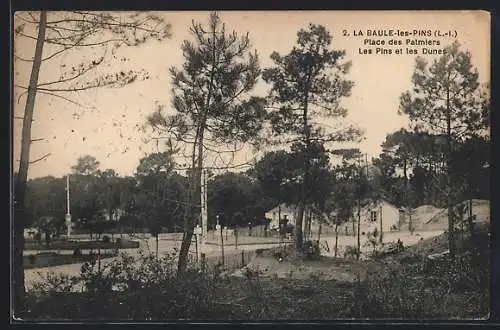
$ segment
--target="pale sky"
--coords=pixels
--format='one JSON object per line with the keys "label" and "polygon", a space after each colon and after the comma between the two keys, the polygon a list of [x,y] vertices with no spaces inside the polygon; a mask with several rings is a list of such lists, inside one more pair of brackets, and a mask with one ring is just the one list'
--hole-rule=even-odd
{"label": "pale sky", "polygon": [[[402,41],[404,46],[389,46],[393,51],[397,48],[416,48],[422,53],[423,46],[405,46],[406,39],[440,40],[441,45],[427,48],[439,49],[451,44],[454,39],[449,37],[366,37],[367,30],[426,30],[455,31],[462,48],[471,52],[473,65],[479,69],[481,82],[490,81],[490,17],[485,12],[471,11],[358,12],[354,11],[338,11],[226,12],[222,11],[220,15],[228,30],[233,29],[242,35],[248,31],[253,47],[259,53],[262,69],[272,65],[269,57],[273,50],[286,55],[296,42],[296,32],[311,23],[324,25],[333,36],[332,48],[346,50],[345,60],[353,62],[348,78],[356,82],[351,95],[341,103],[348,109],[349,114],[345,121],[359,125],[365,132],[365,139],[358,147],[370,157],[380,154],[380,145],[388,134],[408,124],[407,118],[397,114],[400,94],[411,87],[411,80],[416,55],[359,55],[359,48],[368,48],[362,45],[366,38],[384,40],[386,44],[392,39]],[[124,68],[144,69],[150,72],[151,79],[135,83],[119,89],[105,88],[86,91],[66,96],[86,106],[82,107],[45,95],[37,94],[32,131],[32,139],[44,138],[44,141],[34,142],[31,149],[31,161],[49,153],[46,159],[30,166],[28,178],[50,175],[61,176],[69,172],[79,156],[89,154],[96,157],[101,163],[101,169],[112,168],[121,175],[131,175],[142,157],[147,153],[156,150],[155,144],[142,141],[143,135],[136,129],[144,124],[146,116],[155,110],[156,104],[163,104],[170,108],[170,76],[168,71],[171,66],[180,66],[183,62],[180,45],[183,40],[189,38],[188,28],[193,20],[207,23],[209,12],[157,12],[172,24],[172,38],[161,42],[154,41],[146,45],[131,48],[121,47],[116,54],[117,58],[128,57],[128,62],[114,61],[102,69],[118,70]],[[59,75],[61,63],[70,65],[88,57],[89,53],[79,52],[60,57],[53,61],[43,63],[38,82],[48,81]],[[27,86],[32,64],[14,61],[14,84]],[[14,121],[14,171],[19,165],[21,119]],[[24,57],[32,57],[34,53],[34,43],[15,39],[15,45],[18,53]],[[246,150],[237,155],[234,163],[241,163],[260,156]],[[22,97],[19,104],[16,96],[13,101],[15,116],[23,116],[26,97]],[[268,87],[262,80],[252,94],[265,96]],[[354,32],[362,31],[365,36],[353,36]],[[434,59],[434,55],[421,55],[430,60]],[[347,30],[350,36],[343,36],[343,30]]]}

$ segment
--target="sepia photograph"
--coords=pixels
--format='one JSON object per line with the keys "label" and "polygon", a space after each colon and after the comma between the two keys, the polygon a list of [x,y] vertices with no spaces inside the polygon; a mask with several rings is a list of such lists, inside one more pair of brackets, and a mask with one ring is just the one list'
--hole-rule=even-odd
{"label": "sepia photograph", "polygon": [[490,145],[491,13],[479,10],[415,11],[98,11],[15,11],[12,18],[11,80],[11,263],[10,318],[11,322],[263,322],[397,320],[406,321],[489,320],[491,299]]}

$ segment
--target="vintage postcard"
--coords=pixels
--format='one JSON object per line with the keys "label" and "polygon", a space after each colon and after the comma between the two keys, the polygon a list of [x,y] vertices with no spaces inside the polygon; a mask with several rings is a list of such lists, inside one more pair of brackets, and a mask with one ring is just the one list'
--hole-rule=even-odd
{"label": "vintage postcard", "polygon": [[13,16],[12,163],[13,200],[12,237],[12,320],[35,321],[234,321],[431,320],[484,320],[490,318],[490,111],[491,19],[489,11],[153,11],[125,12],[81,11],[19,11]]}

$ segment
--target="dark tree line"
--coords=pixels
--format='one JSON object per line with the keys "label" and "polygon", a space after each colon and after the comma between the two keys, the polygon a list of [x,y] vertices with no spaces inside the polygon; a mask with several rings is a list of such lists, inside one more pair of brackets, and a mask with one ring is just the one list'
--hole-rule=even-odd
{"label": "dark tree line", "polygon": [[[388,135],[382,145],[383,151],[373,162],[381,171],[381,183],[385,198],[396,206],[402,207],[408,205],[416,206],[428,204],[438,207],[445,207],[447,202],[446,187],[446,162],[443,142],[444,136],[420,132],[409,131],[403,129]],[[483,136],[471,136],[462,142],[454,144],[451,159],[451,168],[455,199],[458,202],[469,199],[489,199],[489,171],[490,143],[488,138]]]}

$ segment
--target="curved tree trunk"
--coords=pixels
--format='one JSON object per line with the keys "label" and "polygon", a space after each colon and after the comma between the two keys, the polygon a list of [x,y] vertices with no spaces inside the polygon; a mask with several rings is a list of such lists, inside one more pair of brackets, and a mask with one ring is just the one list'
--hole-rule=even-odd
{"label": "curved tree trunk", "polygon": [[25,308],[24,266],[23,261],[25,210],[25,198],[30,151],[31,139],[31,128],[33,117],[38,80],[42,57],[45,35],[47,16],[47,12],[41,11],[40,17],[37,40],[28,90],[23,122],[22,133],[21,151],[19,171],[15,186],[14,194],[15,198],[15,212],[13,237],[14,253],[13,259],[14,263],[13,271],[14,307],[15,314],[19,315]]}
{"label": "curved tree trunk", "polygon": [[[193,145],[192,156],[192,169],[190,181],[189,202],[188,201],[186,216],[184,220],[184,232],[179,255],[177,274],[179,277],[183,274],[187,267],[187,265],[189,250],[193,236],[194,226],[196,222],[196,215],[202,213],[196,211],[201,211],[201,174],[203,163],[203,143],[204,123],[199,128],[195,144]],[[196,163],[196,150],[198,147],[198,158]]]}
{"label": "curved tree trunk", "polygon": [[196,160],[196,144],[193,145],[192,156],[191,172],[190,174],[189,183],[188,200],[186,206],[186,210],[184,220],[184,224],[183,237],[180,250],[179,255],[177,270],[177,276],[181,276],[185,271],[187,266],[188,256],[190,246],[193,235],[193,219],[195,214],[194,210],[195,206],[195,196],[197,189],[197,184],[199,181],[195,179],[197,176],[195,172]]}
{"label": "curved tree trunk", "polygon": [[452,161],[451,157],[452,147],[451,122],[451,115],[450,92],[448,86],[447,97],[447,103],[446,101],[447,110],[446,114],[447,124],[446,143],[447,141],[446,170],[446,192],[447,198],[448,220],[448,233],[449,255],[452,262],[455,258],[456,251],[455,230],[455,225],[453,207],[452,184]]}

